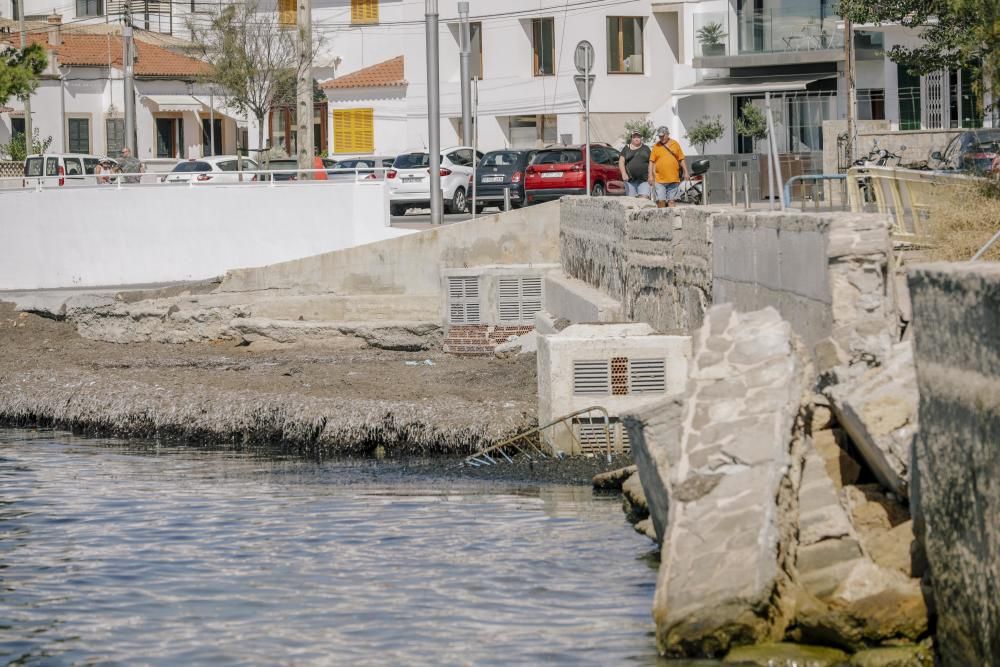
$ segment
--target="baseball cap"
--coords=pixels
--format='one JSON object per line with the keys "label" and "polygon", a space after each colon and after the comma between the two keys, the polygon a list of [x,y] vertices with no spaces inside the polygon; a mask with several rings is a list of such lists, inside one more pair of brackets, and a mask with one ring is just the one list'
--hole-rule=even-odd
{"label": "baseball cap", "polygon": [[642,137],[642,133],[638,131],[633,131],[631,134],[632,137],[638,136]]}
{"label": "baseball cap", "polygon": [[669,134],[669,129],[665,126],[661,126],[657,128],[657,135],[660,135]]}

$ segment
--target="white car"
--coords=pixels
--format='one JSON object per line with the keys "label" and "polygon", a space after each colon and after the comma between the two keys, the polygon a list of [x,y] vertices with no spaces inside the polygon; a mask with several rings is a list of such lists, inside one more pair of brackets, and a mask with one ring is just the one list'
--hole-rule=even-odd
{"label": "white car", "polygon": [[[390,211],[393,216],[404,215],[409,208],[430,208],[430,188],[429,153],[420,151],[409,151],[397,156],[392,167],[386,174],[386,182],[389,189]],[[468,195],[467,190],[474,164],[483,154],[465,146],[460,146],[442,150],[441,159],[441,186],[446,210],[451,213],[464,213],[468,207]]]}
{"label": "white car", "polygon": [[[241,181],[237,162],[238,156],[230,155],[228,156],[216,156],[185,160],[177,163],[171,171],[161,178],[161,182],[170,183],[236,183]],[[247,171],[253,171],[258,170],[257,163],[253,160],[243,157],[242,162],[242,170]],[[257,174],[247,174],[242,177],[244,182],[257,180]]]}

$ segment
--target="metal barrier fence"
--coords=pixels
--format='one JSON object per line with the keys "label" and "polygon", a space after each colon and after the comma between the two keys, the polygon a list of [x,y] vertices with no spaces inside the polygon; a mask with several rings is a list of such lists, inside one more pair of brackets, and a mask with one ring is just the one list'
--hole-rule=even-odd
{"label": "metal barrier fence", "polygon": [[129,187],[178,186],[200,187],[211,186],[273,186],[277,184],[316,183],[344,183],[374,181],[383,181],[388,168],[380,167],[360,167],[354,168],[298,169],[223,171],[119,173],[103,175],[87,174],[65,174],[34,176],[0,177],[0,193],[30,190],[39,191],[73,187],[90,187],[106,189],[117,189]]}

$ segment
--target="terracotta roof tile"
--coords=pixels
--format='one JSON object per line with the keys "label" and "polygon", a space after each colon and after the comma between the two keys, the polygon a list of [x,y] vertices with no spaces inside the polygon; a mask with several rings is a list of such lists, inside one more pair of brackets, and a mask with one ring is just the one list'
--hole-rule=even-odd
{"label": "terracotta roof tile", "polygon": [[[61,45],[55,49],[60,63],[69,66],[108,66],[109,62],[113,66],[121,68],[123,51],[122,38],[116,35],[76,35],[63,32]],[[211,70],[210,66],[205,62],[179,54],[157,46],[136,40],[135,45],[138,57],[135,67],[135,76],[164,76],[191,77],[206,74]],[[39,43],[48,49],[48,36],[44,33],[34,33],[27,36],[30,43]],[[19,35],[12,35],[11,42],[16,46],[20,46]]]}
{"label": "terracotta roof tile", "polygon": [[402,55],[394,58],[356,71],[335,79],[319,84],[322,89],[342,89],[372,87],[385,87],[403,85],[407,83],[404,77],[404,58]]}

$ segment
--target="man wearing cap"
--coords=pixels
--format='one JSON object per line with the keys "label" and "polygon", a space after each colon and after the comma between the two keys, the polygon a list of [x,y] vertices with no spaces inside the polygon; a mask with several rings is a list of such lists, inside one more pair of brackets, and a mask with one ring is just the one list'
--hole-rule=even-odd
{"label": "man wearing cap", "polygon": [[678,142],[670,138],[668,127],[661,126],[657,129],[658,141],[653,147],[650,155],[648,171],[648,182],[655,190],[655,197],[658,207],[674,206],[679,193],[681,177],[688,179],[688,170],[684,154]]}
{"label": "man wearing cap", "polygon": [[630,143],[621,151],[618,163],[628,196],[648,197],[650,192],[650,186],[648,182],[648,167],[651,151],[642,141],[642,135],[638,132],[632,132]]}

